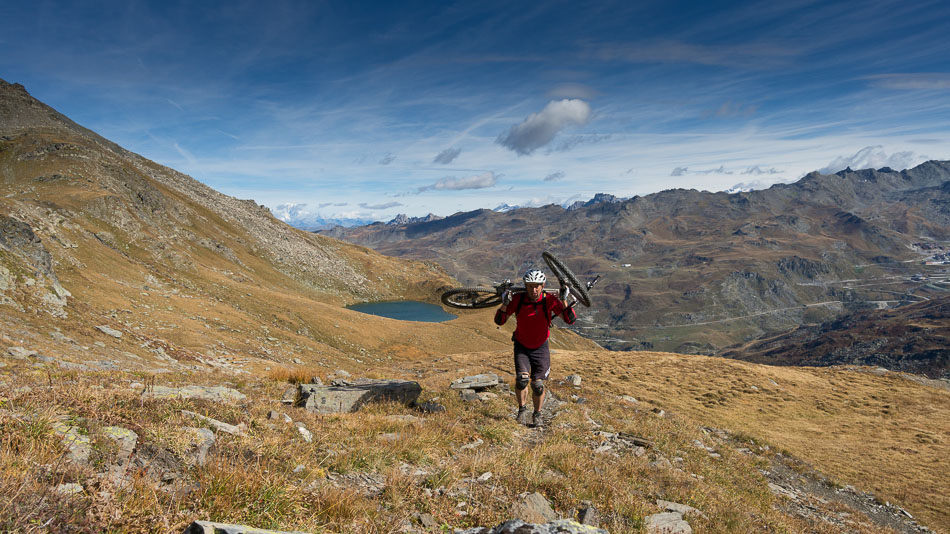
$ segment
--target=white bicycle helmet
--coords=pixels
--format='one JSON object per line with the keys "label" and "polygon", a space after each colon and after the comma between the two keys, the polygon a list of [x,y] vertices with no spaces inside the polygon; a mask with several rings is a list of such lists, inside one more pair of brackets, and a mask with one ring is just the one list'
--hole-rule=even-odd
{"label": "white bicycle helmet", "polygon": [[541,271],[536,269],[532,269],[525,272],[523,279],[525,284],[541,284],[545,283],[546,279],[545,274]]}

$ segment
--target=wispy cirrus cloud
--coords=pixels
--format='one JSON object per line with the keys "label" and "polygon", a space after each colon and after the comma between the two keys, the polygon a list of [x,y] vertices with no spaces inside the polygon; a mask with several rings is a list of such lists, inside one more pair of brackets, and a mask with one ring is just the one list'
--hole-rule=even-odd
{"label": "wispy cirrus cloud", "polygon": [[620,61],[634,63],[690,63],[713,66],[759,69],[770,68],[787,64],[799,54],[798,50],[771,42],[750,42],[730,45],[696,44],[680,40],[655,39],[633,43],[589,43],[586,47],[587,53],[595,58],[606,61]]}
{"label": "wispy cirrus cloud", "polygon": [[387,153],[384,157],[379,160],[379,164],[382,165],[388,165],[394,161],[395,161],[396,157],[395,155],[391,153]]}
{"label": "wispy cirrus cloud", "polygon": [[950,90],[950,73],[897,73],[895,74],[886,74],[867,77],[873,86],[889,89],[903,90],[941,91]]}
{"label": "wispy cirrus cloud", "polygon": [[548,182],[552,181],[558,181],[564,178],[567,175],[562,171],[558,171],[548,175],[543,179]]}
{"label": "wispy cirrus cloud", "polygon": [[580,145],[595,144],[611,139],[611,134],[595,135],[580,135],[572,136],[559,142],[554,146],[548,149],[545,153],[550,154],[556,152],[566,152]]}
{"label": "wispy cirrus cloud", "polygon": [[459,156],[461,152],[461,148],[447,148],[439,153],[433,160],[433,163],[436,163],[446,165],[451,163]]}
{"label": "wispy cirrus cloud", "polygon": [[397,207],[403,206],[403,203],[393,201],[388,203],[371,205],[367,203],[360,203],[358,206],[364,209],[375,210],[382,210]]}
{"label": "wispy cirrus cloud", "polygon": [[449,177],[443,178],[432,184],[418,189],[418,193],[430,191],[480,189],[492,187],[497,184],[498,176],[493,172],[488,172],[463,178]]}
{"label": "wispy cirrus cloud", "polygon": [[578,83],[560,83],[547,93],[549,97],[557,99],[578,99],[589,100],[595,97],[599,94],[596,90],[589,86]]}
{"label": "wispy cirrus cloud", "polygon": [[497,143],[521,155],[529,155],[536,150],[550,143],[559,132],[570,126],[586,124],[590,120],[591,110],[589,103],[579,99],[565,99],[549,102],[542,111],[530,115],[521,123],[513,126],[505,133],[500,134],[496,140]]}
{"label": "wispy cirrus cloud", "polygon": [[704,113],[704,117],[709,118],[726,118],[749,117],[753,116],[756,112],[758,106],[729,101],[727,101],[714,110],[708,111]]}

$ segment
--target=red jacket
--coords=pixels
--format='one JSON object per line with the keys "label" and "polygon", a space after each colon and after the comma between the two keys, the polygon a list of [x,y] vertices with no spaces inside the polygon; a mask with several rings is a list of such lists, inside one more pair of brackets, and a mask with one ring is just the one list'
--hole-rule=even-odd
{"label": "red jacket", "polygon": [[[522,305],[520,300],[529,298],[526,293],[517,293],[513,297],[505,312],[499,308],[496,312],[494,320],[496,324],[503,325],[512,314],[517,313],[516,319],[517,323],[513,339],[528,349],[538,348],[546,342],[550,335],[550,323],[553,317],[560,315],[567,324],[573,324],[577,318],[573,308],[566,308],[554,294],[542,293],[542,298],[534,302],[525,301]],[[546,306],[548,317],[544,312]]]}

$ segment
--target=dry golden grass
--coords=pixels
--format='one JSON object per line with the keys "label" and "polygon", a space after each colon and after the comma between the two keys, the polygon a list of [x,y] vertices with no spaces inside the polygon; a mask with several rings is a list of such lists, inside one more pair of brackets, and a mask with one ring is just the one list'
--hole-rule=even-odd
{"label": "dry golden grass", "polygon": [[892,372],[881,376],[867,369],[771,367],[718,358],[652,353],[563,352],[554,358],[563,373],[578,372],[595,387],[636,397],[643,402],[719,427],[755,437],[803,458],[843,484],[850,484],[874,493],[883,500],[900,504],[932,526],[950,524],[950,472],[945,461],[950,455],[950,390],[924,386]]}
{"label": "dry golden grass", "polygon": [[[858,423],[859,414],[804,431],[805,422],[817,416],[815,401],[829,384],[852,384],[853,394],[823,401],[825,410],[876,396],[885,404],[897,402],[879,391],[890,388],[904,400],[890,418],[892,434],[921,422],[906,412],[927,406],[934,421],[947,413],[947,394],[897,379],[841,370],[777,369],[730,361],[659,354],[555,351],[554,379],[575,371],[584,377],[584,386],[578,391],[551,382],[550,390],[564,402],[552,424],[542,432],[521,427],[512,420],[512,398],[504,395],[485,403],[465,404],[447,387],[450,380],[473,371],[501,371],[509,365],[507,351],[453,354],[437,362],[399,362],[403,373],[416,375],[423,386],[423,400],[438,397],[448,410],[424,415],[397,404],[372,405],[355,414],[318,415],[280,405],[277,401],[290,380],[304,376],[292,368],[279,368],[260,378],[210,373],[169,374],[154,379],[160,384],[230,384],[249,396],[245,406],[186,400],[140,401],[141,389],[128,387],[143,377],[130,373],[73,373],[29,368],[20,361],[3,367],[0,467],[0,530],[36,532],[47,530],[175,532],[194,519],[234,522],[265,528],[319,532],[393,532],[413,513],[429,513],[448,528],[494,525],[508,518],[510,505],[524,492],[541,491],[561,514],[570,515],[587,501],[599,510],[610,533],[642,532],[644,517],[657,512],[656,498],[689,504],[705,512],[705,517],[688,517],[695,532],[837,532],[834,526],[789,516],[773,507],[777,503],[759,470],[768,466],[767,451],[751,457],[726,446],[716,446],[723,458],[714,460],[692,442],[712,443],[702,425],[722,427],[795,454],[839,479],[900,503],[937,527],[945,517],[924,500],[928,490],[939,508],[946,494],[939,465],[920,464],[910,456],[898,458],[915,479],[889,480],[868,473],[886,473],[886,458],[895,459],[894,441],[862,443],[871,431],[844,437],[838,428]],[[186,468],[196,489],[183,497],[163,492],[140,474],[127,489],[112,492],[95,477],[114,452],[100,432],[112,424],[134,430],[143,442],[182,453],[181,427],[202,424],[180,413],[185,408],[231,424],[246,424],[246,436],[219,434],[206,466]],[[93,449],[91,467],[76,467],[64,459],[64,447],[50,425],[56,416],[68,416],[89,435]],[[594,452],[604,439],[594,434],[591,420],[601,425],[600,430],[633,434],[651,439],[655,446],[643,456]],[[266,418],[270,409],[287,413],[313,433],[313,443],[305,443],[292,425]],[[917,459],[946,453],[946,435],[929,430],[938,443],[916,444]],[[63,481],[83,484],[85,493],[61,496],[51,490]],[[379,482],[379,494],[365,495],[356,476],[368,476]],[[680,461],[681,470],[651,467],[657,454]],[[837,453],[842,445],[855,447],[853,472]],[[882,533],[888,531],[859,520],[853,532]],[[617,394],[633,394],[642,401],[635,406],[617,401]],[[587,398],[583,405],[568,401],[574,391]],[[493,475],[485,482],[475,480],[487,471]],[[671,413],[658,418],[653,406]]]}

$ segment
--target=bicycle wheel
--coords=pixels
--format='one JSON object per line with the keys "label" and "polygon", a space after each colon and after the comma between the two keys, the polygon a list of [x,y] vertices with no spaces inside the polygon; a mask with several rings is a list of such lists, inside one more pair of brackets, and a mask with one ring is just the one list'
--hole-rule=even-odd
{"label": "bicycle wheel", "polygon": [[447,290],[441,295],[441,299],[444,304],[453,308],[470,309],[476,309],[492,307],[501,304],[502,297],[493,288],[479,287],[474,287],[470,288],[455,288]]}
{"label": "bicycle wheel", "polygon": [[591,303],[589,295],[587,291],[586,284],[579,283],[573,272],[568,268],[549,252],[545,251],[541,255],[549,267],[554,273],[557,278],[568,286],[578,301],[586,307],[590,307]]}

